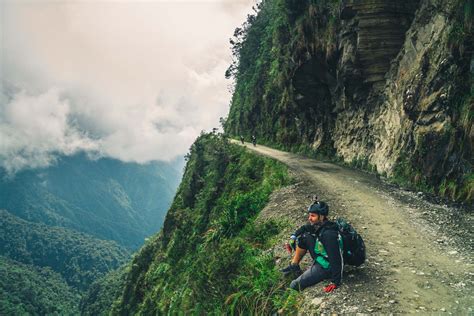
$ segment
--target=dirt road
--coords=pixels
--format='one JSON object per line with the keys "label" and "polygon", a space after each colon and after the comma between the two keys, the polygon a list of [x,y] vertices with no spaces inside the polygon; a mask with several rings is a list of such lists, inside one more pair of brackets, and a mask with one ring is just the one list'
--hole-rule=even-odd
{"label": "dirt road", "polygon": [[[272,195],[272,199],[260,216],[265,217],[284,217],[296,225],[304,223],[306,216],[304,209],[309,202],[308,195],[314,193],[330,205],[332,215],[344,217],[360,232],[366,242],[368,259],[362,267],[346,269],[342,286],[334,293],[326,294],[321,291],[323,284],[304,290],[303,294],[306,298],[301,310],[303,314],[336,312],[341,313],[432,313],[473,314],[474,302],[474,280],[473,229],[474,217],[471,210],[459,209],[427,202],[422,193],[405,191],[390,185],[374,176],[330,163],[321,162],[257,145],[245,144],[249,149],[274,158],[288,165],[299,182]],[[280,266],[288,265],[288,256],[279,247],[276,252]]]}

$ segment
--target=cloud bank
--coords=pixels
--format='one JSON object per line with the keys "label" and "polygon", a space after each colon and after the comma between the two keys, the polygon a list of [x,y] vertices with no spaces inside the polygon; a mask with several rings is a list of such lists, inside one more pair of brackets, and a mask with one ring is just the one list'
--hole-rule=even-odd
{"label": "cloud bank", "polygon": [[223,75],[230,62],[229,38],[235,28],[243,22],[253,3],[249,1],[232,1],[107,2],[71,1],[5,1],[1,2],[2,28],[0,118],[0,165],[12,173],[22,169],[48,166],[60,155],[72,155],[80,150],[125,161],[144,162],[155,160],[169,160],[184,154],[200,132],[218,126],[219,117],[226,116],[231,95]]}

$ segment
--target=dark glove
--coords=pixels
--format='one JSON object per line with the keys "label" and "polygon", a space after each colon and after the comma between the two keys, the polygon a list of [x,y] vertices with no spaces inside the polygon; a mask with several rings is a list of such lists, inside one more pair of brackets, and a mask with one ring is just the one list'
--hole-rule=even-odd
{"label": "dark glove", "polygon": [[333,290],[337,288],[336,284],[332,283],[327,286],[323,288],[323,291],[327,293],[329,293],[333,291]]}

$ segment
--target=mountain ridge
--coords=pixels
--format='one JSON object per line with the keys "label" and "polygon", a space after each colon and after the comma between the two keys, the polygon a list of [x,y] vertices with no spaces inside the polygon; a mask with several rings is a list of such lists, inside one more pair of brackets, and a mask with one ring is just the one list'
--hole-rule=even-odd
{"label": "mountain ridge", "polygon": [[143,243],[144,238],[159,230],[166,212],[179,181],[181,160],[170,163],[151,163],[147,165],[129,164],[110,159],[89,160],[85,154],[69,157],[64,157],[54,166],[44,169],[24,171],[15,175],[13,179],[4,176],[0,184],[0,207],[28,221],[43,223],[52,226],[61,226],[87,233],[99,238],[114,240],[130,249],[135,249]]}

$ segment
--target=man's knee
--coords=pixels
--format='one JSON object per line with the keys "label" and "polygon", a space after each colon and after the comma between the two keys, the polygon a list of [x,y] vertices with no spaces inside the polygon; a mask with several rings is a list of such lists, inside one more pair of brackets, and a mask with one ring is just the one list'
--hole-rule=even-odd
{"label": "man's knee", "polygon": [[297,240],[296,241],[297,247],[301,248],[302,249],[308,250],[308,236],[305,234],[298,236]]}
{"label": "man's knee", "polygon": [[298,280],[299,279],[297,279],[293,280],[290,284],[290,288],[296,290],[296,291],[300,291],[300,284]]}

